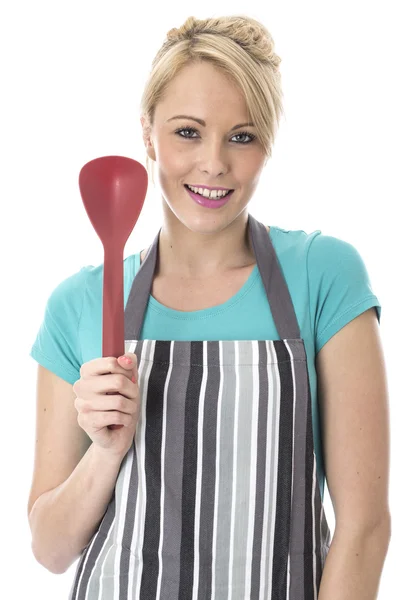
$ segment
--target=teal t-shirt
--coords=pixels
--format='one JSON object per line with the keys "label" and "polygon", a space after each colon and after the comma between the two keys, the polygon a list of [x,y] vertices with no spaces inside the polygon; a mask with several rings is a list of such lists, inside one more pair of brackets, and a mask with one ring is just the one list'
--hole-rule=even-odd
{"label": "teal t-shirt", "polygon": [[[319,229],[309,234],[302,230],[286,230],[276,226],[270,226],[270,238],[275,250],[291,295],[306,351],[311,391],[314,440],[318,477],[322,498],[324,491],[324,468],[319,421],[315,356],[325,343],[346,324],[369,308],[375,307],[379,323],[382,307],[373,291],[363,259],[353,245],[338,238],[323,235]],[[102,307],[103,263],[97,266],[88,265],[59,283],[48,299],[41,325],[29,355],[43,366],[71,384],[80,378],[80,368],[83,363],[102,356]],[[141,334],[141,339],[178,340],[265,340],[280,339],[275,327],[257,264],[246,281],[236,294],[223,304],[206,309],[187,312],[174,310],[163,305],[150,295]],[[132,282],[140,266],[140,252],[124,258],[124,307],[126,305]]]}

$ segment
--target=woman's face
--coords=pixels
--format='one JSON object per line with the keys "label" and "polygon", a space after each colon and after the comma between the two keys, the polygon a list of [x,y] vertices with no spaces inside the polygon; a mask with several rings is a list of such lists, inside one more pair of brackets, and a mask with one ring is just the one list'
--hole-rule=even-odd
{"label": "woman's face", "polygon": [[[150,139],[144,136],[148,155],[154,160],[166,210],[169,219],[177,219],[191,230],[206,233],[214,232],[230,224],[243,212],[255,191],[266,157],[264,150],[258,138],[253,139],[245,131],[255,137],[255,127],[249,124],[233,130],[236,125],[249,123],[245,101],[238,89],[211,64],[203,62],[184,68],[172,81],[164,98],[157,104]],[[207,208],[196,203],[188,193],[183,184],[225,187],[234,191],[227,203],[218,208]],[[174,118],[178,115],[190,116],[205,121],[204,126],[189,118]]]}

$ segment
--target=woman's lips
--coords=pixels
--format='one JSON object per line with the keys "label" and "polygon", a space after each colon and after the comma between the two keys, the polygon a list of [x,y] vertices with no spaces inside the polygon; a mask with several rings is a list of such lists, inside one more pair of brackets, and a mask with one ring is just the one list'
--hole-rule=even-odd
{"label": "woman's lips", "polygon": [[211,199],[191,191],[186,184],[184,185],[189,195],[195,202],[201,206],[208,208],[212,208],[214,209],[219,208],[225,205],[229,201],[233,194],[234,190],[231,191],[221,199]]}

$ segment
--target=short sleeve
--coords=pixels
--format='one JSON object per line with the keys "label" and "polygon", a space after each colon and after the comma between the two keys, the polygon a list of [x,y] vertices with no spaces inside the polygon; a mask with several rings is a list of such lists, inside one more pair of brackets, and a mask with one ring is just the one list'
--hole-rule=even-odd
{"label": "short sleeve", "polygon": [[378,321],[380,324],[381,312],[381,306],[378,299],[373,290],[366,266],[358,250],[351,244],[338,238],[318,233],[311,241],[308,253],[307,262],[310,304],[310,315],[311,323],[314,329],[315,349],[316,355],[328,340],[349,322],[371,307],[375,307]]}
{"label": "short sleeve", "polygon": [[79,338],[79,324],[83,306],[87,277],[90,267],[83,267],[80,271],[65,279],[53,290],[48,299],[44,312],[43,319],[29,355],[40,364],[73,385],[80,377],[80,369],[82,362],[81,350]]}

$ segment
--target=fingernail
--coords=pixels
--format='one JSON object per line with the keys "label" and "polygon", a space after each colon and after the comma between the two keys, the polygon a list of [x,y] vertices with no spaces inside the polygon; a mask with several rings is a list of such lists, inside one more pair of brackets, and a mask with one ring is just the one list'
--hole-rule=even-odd
{"label": "fingernail", "polygon": [[130,358],[126,356],[122,356],[121,359],[122,360],[127,364],[131,364],[132,362],[131,358]]}
{"label": "fingernail", "polygon": [[136,381],[135,377],[132,377],[132,382],[135,383]]}

